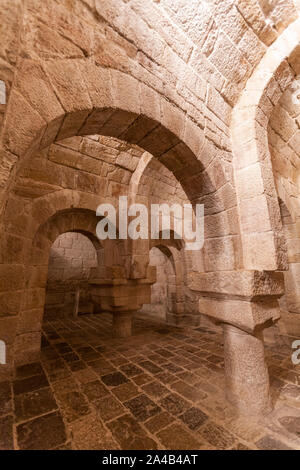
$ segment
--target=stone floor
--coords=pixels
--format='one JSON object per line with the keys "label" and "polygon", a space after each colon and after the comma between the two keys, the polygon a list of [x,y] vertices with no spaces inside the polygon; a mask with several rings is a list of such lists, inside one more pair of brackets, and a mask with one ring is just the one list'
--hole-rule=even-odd
{"label": "stone floor", "polygon": [[134,338],[117,340],[111,338],[111,317],[107,315],[96,316],[87,315],[75,321],[65,320],[45,324],[41,358],[40,362],[20,367],[16,370],[14,382],[0,383],[0,449],[224,449],[300,449],[300,366],[293,367],[291,361],[291,345],[293,338],[280,338],[275,346],[267,346],[266,351],[272,383],[272,393],[275,409],[270,415],[257,422],[237,417],[224,398],[224,372],[222,336],[215,332],[205,329],[178,329],[139,318],[134,321]]}

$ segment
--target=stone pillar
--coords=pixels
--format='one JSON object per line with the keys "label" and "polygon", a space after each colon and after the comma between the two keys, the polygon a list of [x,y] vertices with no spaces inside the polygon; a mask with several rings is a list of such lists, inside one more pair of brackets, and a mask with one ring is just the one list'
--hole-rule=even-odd
{"label": "stone pillar", "polygon": [[261,332],[257,334],[250,334],[240,329],[228,324],[223,324],[224,334],[225,367],[226,381],[226,392],[227,398],[241,413],[251,415],[263,415],[269,413],[272,409],[271,405],[269,385],[269,376],[264,353],[264,346]]}
{"label": "stone pillar", "polygon": [[130,337],[132,334],[132,320],[134,312],[130,311],[131,312],[114,312],[113,315],[113,333],[114,337],[119,338],[123,338]]}

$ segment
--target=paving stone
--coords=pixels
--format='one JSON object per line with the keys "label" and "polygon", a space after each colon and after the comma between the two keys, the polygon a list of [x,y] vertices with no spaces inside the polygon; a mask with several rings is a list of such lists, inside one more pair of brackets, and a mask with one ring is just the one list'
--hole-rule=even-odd
{"label": "paving stone", "polygon": [[173,422],[175,418],[166,412],[161,412],[144,423],[145,427],[152,433],[154,434],[166,427]]}
{"label": "paving stone", "polygon": [[106,376],[101,376],[101,380],[105,383],[104,384],[110,387],[115,387],[127,382],[128,382],[128,380],[125,375],[119,372],[114,372],[116,373],[105,375]]}
{"label": "paving stone", "polygon": [[162,370],[162,369],[152,362],[150,361],[144,361],[140,363],[140,366],[144,368],[144,369],[152,374],[156,374],[163,371]]}
{"label": "paving stone", "polygon": [[263,450],[291,450],[291,448],[282,442],[271,436],[267,435],[258,441],[256,443],[257,448]]}
{"label": "paving stone", "polygon": [[132,383],[129,382],[112,389],[113,394],[122,402],[128,401],[130,399],[140,394],[138,387],[137,387]]}
{"label": "paving stone", "polygon": [[201,444],[201,440],[196,438],[185,430],[184,427],[178,424],[172,424],[167,428],[159,432],[157,436],[162,443],[167,449],[172,450],[197,450],[204,446]]}
{"label": "paving stone", "polygon": [[68,363],[73,363],[77,361],[79,361],[79,359],[80,359],[78,355],[73,352],[67,354],[65,354],[62,356],[64,360]]}
{"label": "paving stone", "polygon": [[256,449],[252,449],[248,447],[242,443],[238,443],[231,449],[230,450],[244,451],[242,450],[254,450]]}
{"label": "paving stone", "polygon": [[55,412],[35,419],[19,425],[17,428],[17,433],[18,445],[21,450],[46,450],[54,448],[65,443],[67,438],[66,437],[65,425],[59,412]]}
{"label": "paving stone", "polygon": [[128,378],[134,377],[138,375],[143,374],[143,370],[133,364],[130,364],[126,365],[126,364],[120,367],[121,372],[125,374]]}
{"label": "paving stone", "polygon": [[299,437],[300,439],[300,417],[288,416],[280,418],[279,417],[279,421],[282,426],[289,432],[296,435],[296,437]]}
{"label": "paving stone", "polygon": [[43,375],[44,373],[43,369],[40,363],[30,363],[30,364],[19,366],[16,369],[16,379],[22,379],[30,377],[39,375]]}
{"label": "paving stone", "polygon": [[183,422],[185,424],[193,431],[199,429],[200,426],[208,419],[208,415],[207,415],[202,411],[198,408],[192,407],[184,413],[179,417]]}
{"label": "paving stone", "polygon": [[70,429],[71,429],[72,437],[73,444],[75,449],[82,450],[99,450],[118,449],[118,445],[114,438],[109,430],[107,430],[101,421],[100,417],[96,414],[91,414],[84,417],[71,424]]}
{"label": "paving stone", "polygon": [[81,417],[90,413],[90,409],[87,401],[84,395],[78,391],[68,391],[70,392],[63,393],[58,396],[56,395],[57,400],[65,418],[69,423]]}
{"label": "paving stone", "polygon": [[188,410],[190,408],[190,404],[184,399],[178,395],[174,393],[171,393],[159,401],[159,404],[164,408],[171,414],[175,416],[177,416]]}
{"label": "paving stone", "polygon": [[24,394],[16,395],[14,400],[15,410],[16,422],[28,421],[28,420],[41,415],[48,413],[57,409],[58,407],[52,392],[50,388],[46,388],[32,392]]}
{"label": "paving stone", "polygon": [[26,393],[41,389],[49,386],[49,383],[44,373],[39,375],[30,377],[14,381],[13,384],[13,390],[15,395],[23,394]]}
{"label": "paving stone", "polygon": [[81,383],[86,383],[97,380],[98,378],[97,374],[91,369],[90,368],[86,368],[79,371],[76,371],[73,375],[76,380]]}
{"label": "paving stone", "polygon": [[212,422],[209,422],[199,429],[199,433],[203,438],[216,448],[222,450],[228,449],[234,445],[236,440],[234,436],[227,431],[222,427]]}
{"label": "paving stone", "polygon": [[179,381],[172,384],[171,383],[171,388],[177,392],[185,398],[196,403],[206,398],[207,394],[200,390],[187,384],[182,381]]}
{"label": "paving stone", "polygon": [[141,386],[142,385],[148,383],[153,380],[153,376],[151,376],[148,374],[143,374],[136,376],[131,379],[136,383],[136,384]]}
{"label": "paving stone", "polygon": [[129,415],[125,415],[107,424],[112,433],[114,437],[118,442],[121,448],[125,450],[157,450],[157,443],[147,435],[145,431],[141,427],[135,419]]}
{"label": "paving stone", "polygon": [[11,386],[10,382],[6,381],[4,382],[0,382],[0,416],[6,415],[12,411],[12,399]]}
{"label": "paving stone", "polygon": [[124,403],[124,404],[131,412],[138,421],[144,421],[149,418],[160,412],[161,408],[154,403],[150,398],[143,394]]}
{"label": "paving stone", "polygon": [[82,361],[75,361],[77,362],[72,362],[68,363],[68,367],[70,368],[72,372],[77,371],[83,370],[87,368],[87,365]]}
{"label": "paving stone", "polygon": [[168,394],[169,394],[169,390],[165,387],[159,382],[158,381],[154,381],[142,387],[142,388],[146,394],[147,394],[153,397],[160,398]]}
{"label": "paving stone", "polygon": [[86,384],[82,385],[82,390],[85,395],[86,395],[88,400],[90,401],[94,401],[103,397],[109,394],[109,391],[100,381],[96,380],[96,381],[86,383]]}
{"label": "paving stone", "polygon": [[93,404],[95,408],[98,412],[100,417],[104,422],[109,421],[123,414],[127,411],[125,407],[115,398],[110,394],[110,395],[94,402]]}
{"label": "paving stone", "polygon": [[13,418],[11,415],[7,415],[9,416],[0,417],[0,450],[13,450]]}
{"label": "paving stone", "polygon": [[156,375],[156,379],[159,380],[164,384],[171,384],[179,380],[177,378],[175,375],[171,374],[168,372],[163,372],[161,373]]}

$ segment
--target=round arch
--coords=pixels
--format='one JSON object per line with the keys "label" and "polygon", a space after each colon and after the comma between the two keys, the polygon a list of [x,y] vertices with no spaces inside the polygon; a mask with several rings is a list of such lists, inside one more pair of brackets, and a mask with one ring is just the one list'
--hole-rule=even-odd
{"label": "round arch", "polygon": [[[186,113],[153,89],[124,73],[99,67],[86,60],[58,61],[47,62],[42,65],[36,61],[23,59],[18,70],[10,96],[3,129],[0,167],[2,179],[0,183],[2,202],[5,202],[6,193],[12,187],[15,176],[37,150],[47,147],[54,142],[77,135],[91,135],[96,134],[114,137],[136,144],[151,154],[170,170],[180,183],[192,203],[203,202],[202,195],[208,198],[208,207],[212,214],[236,205],[234,190],[220,164],[218,151],[204,138],[204,132]],[[41,197],[34,202],[35,208],[29,239],[47,219],[60,210],[68,208],[78,208],[95,210],[102,201],[100,196],[86,194],[70,190],[62,190],[49,195],[47,199]],[[219,270],[235,270],[239,261],[239,256],[235,256],[234,249],[238,232],[233,237],[229,236],[224,242],[218,238],[218,252],[214,250],[215,241],[213,235],[209,241],[208,254],[215,251]],[[34,326],[23,326],[21,317],[17,320],[18,328],[18,338],[16,342],[16,356],[21,355],[24,348],[24,342],[30,345],[36,343],[36,331]],[[135,275],[140,279],[142,268],[148,262],[142,253],[133,262],[124,264],[136,264]],[[217,229],[219,238],[225,236],[223,226],[216,218],[213,224],[214,234]],[[7,270],[20,269],[7,262]],[[32,335],[27,334],[26,339],[23,331],[31,331]],[[47,238],[40,239],[48,245]],[[37,276],[37,265],[33,277]],[[21,114],[25,119],[19,120]],[[225,250],[227,256],[222,256]],[[216,263],[210,269],[215,269]]]}
{"label": "round arch", "polygon": [[[189,199],[194,201],[198,196],[200,184],[205,166],[204,132],[180,109],[151,88],[132,77],[121,72],[102,68],[88,62],[72,61],[72,65],[55,62],[41,66],[38,62],[24,59],[17,74],[14,87],[10,96],[2,138],[3,146],[1,154],[1,167],[12,170],[12,161],[18,161],[17,168],[37,149],[45,148],[54,142],[77,135],[92,135],[96,134],[118,138],[139,146],[150,153],[172,171],[188,193]],[[6,170],[3,174],[2,186],[9,181],[10,172]],[[17,115],[26,115],[21,128]],[[32,86],[32,80],[42,91],[37,97],[37,91]]]}
{"label": "round arch", "polygon": [[176,324],[180,324],[180,314],[183,313],[184,303],[184,264],[182,258],[182,253],[176,248],[170,244],[170,240],[153,240],[150,246],[149,257],[152,266],[156,266],[157,274],[157,280],[151,289],[151,303],[143,306],[142,312],[152,314],[156,311],[155,315],[163,316],[162,319],[168,323]]}
{"label": "round arch", "polygon": [[[49,259],[51,247],[56,239],[64,233],[74,232],[83,234],[91,241],[97,253],[98,267],[93,269],[92,276],[105,278],[111,275],[111,268],[117,263],[122,264],[119,243],[115,244],[111,240],[101,243],[96,235],[96,226],[99,221],[94,210],[79,207],[70,209],[66,208],[59,210],[41,224],[32,239],[30,248],[27,254],[25,265],[28,275],[23,294],[22,307],[19,313],[15,342],[15,364],[26,363],[36,359],[40,350],[41,328],[44,309]],[[99,264],[104,258],[104,266]],[[68,205],[66,199],[64,203]]]}
{"label": "round arch", "polygon": [[[172,172],[181,185],[191,203],[196,204],[204,194],[209,200],[207,205],[216,206],[216,213],[225,210],[235,199],[234,189],[228,182],[226,190],[227,176],[219,161],[218,151],[204,138],[204,132],[187,113],[153,89],[129,75],[122,72],[101,67],[84,60],[68,62],[55,61],[41,65],[38,61],[23,59],[18,70],[9,101],[2,136],[2,152],[0,148],[0,166],[2,194],[4,203],[7,191],[12,186],[14,177],[34,152],[48,146],[54,142],[77,135],[92,135],[96,134],[113,137],[138,145],[157,159]],[[138,267],[133,269],[132,277],[139,276],[145,271],[145,262],[136,256],[131,264]],[[230,251],[231,267],[233,270],[237,260],[232,255],[232,241],[228,241],[226,250]],[[215,227],[218,227],[218,235],[223,236],[223,227],[216,217]],[[21,123],[17,115],[22,115],[26,117]]]}
{"label": "round arch", "polygon": [[245,269],[256,270],[285,270],[287,266],[287,258],[283,240],[282,226],[278,201],[272,169],[271,157],[268,146],[267,126],[272,112],[284,91],[299,71],[300,43],[300,18],[293,22],[269,48],[249,80],[233,112],[232,121],[232,137],[234,160],[233,158],[239,213],[240,230],[242,238],[243,264]]}

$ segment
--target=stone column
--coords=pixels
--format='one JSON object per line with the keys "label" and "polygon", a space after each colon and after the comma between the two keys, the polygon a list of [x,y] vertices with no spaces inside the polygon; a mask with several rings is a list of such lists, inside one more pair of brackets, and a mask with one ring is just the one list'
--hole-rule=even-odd
{"label": "stone column", "polygon": [[223,324],[224,334],[225,367],[226,381],[226,392],[227,398],[241,413],[251,415],[263,415],[269,413],[272,409],[271,405],[269,385],[269,376],[264,353],[264,346],[262,338],[262,332],[254,335],[228,324]]}
{"label": "stone column", "polygon": [[114,312],[113,315],[113,333],[114,337],[119,338],[123,338],[130,337],[132,334],[132,320],[134,312],[130,311],[131,312]]}

